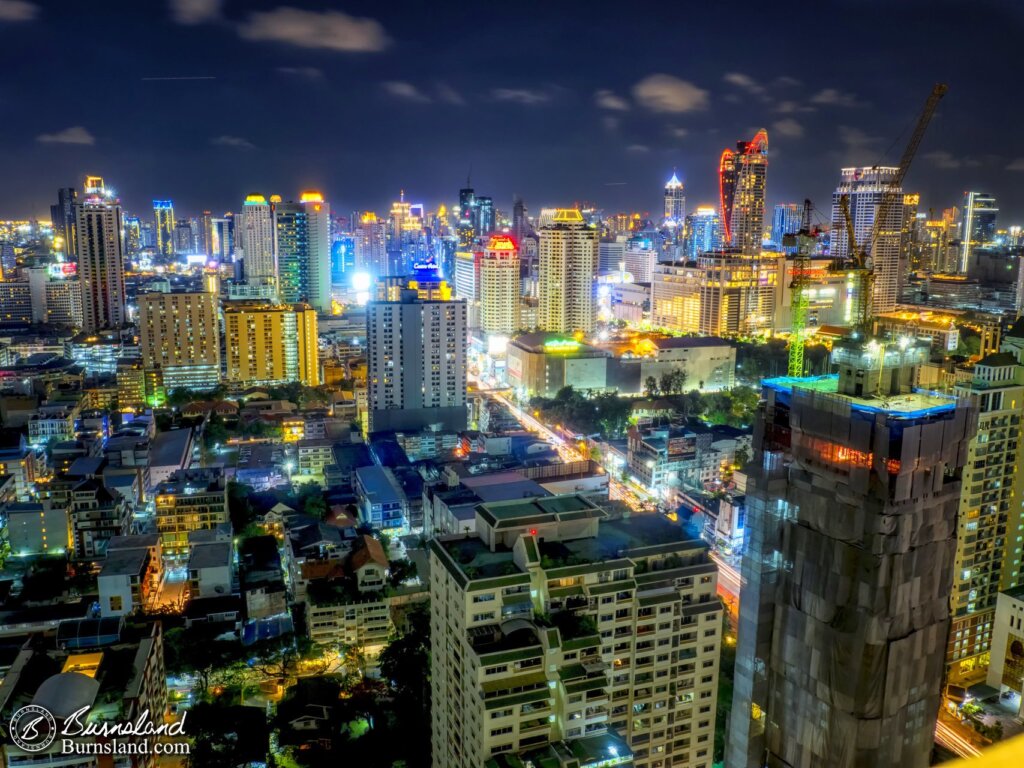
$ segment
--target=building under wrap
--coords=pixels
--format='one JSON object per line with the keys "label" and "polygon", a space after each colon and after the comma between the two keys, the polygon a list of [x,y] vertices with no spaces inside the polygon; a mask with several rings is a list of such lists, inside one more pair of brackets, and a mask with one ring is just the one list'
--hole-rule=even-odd
{"label": "building under wrap", "polygon": [[961,471],[977,415],[961,401],[912,388],[916,367],[927,358],[927,349],[905,340],[901,344],[839,342],[832,353],[840,375],[765,380],[747,488],[748,509],[734,697],[726,755],[728,768],[751,766],[912,768],[928,766],[943,679]]}

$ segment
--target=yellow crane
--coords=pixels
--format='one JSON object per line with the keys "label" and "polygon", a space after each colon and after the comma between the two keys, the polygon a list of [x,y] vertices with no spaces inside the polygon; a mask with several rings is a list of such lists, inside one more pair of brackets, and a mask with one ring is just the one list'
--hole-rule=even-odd
{"label": "yellow crane", "polygon": [[858,285],[857,325],[864,333],[869,333],[872,316],[873,271],[872,254],[890,211],[901,199],[900,188],[939,102],[947,92],[949,86],[938,82],[933,87],[918,118],[915,128],[902,155],[893,178],[883,185],[882,198],[875,214],[869,235],[863,243],[858,244],[850,208],[849,194],[841,194],[839,204],[843,217],[848,241],[847,260],[839,268],[856,274]]}

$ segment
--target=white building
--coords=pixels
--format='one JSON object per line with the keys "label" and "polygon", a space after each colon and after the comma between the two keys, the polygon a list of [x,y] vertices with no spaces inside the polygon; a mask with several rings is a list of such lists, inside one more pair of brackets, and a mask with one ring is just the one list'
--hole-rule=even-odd
{"label": "white building", "polygon": [[245,277],[248,282],[276,284],[277,266],[273,212],[272,206],[263,195],[252,194],[247,196],[243,206],[240,237],[244,260]]}
{"label": "white building", "polygon": [[593,330],[595,318],[594,293],[594,281],[598,252],[598,229],[586,223],[581,212],[575,209],[558,209],[554,214],[550,222],[539,228],[539,296],[538,323],[541,330],[559,332],[581,331],[588,333]]}
{"label": "white building", "polygon": [[833,195],[830,254],[834,258],[845,259],[851,256],[846,225],[839,201],[847,195],[858,249],[868,247],[876,214],[886,194],[894,195],[894,200],[886,214],[886,221],[882,222],[871,256],[874,273],[872,296],[872,314],[892,311],[898,301],[900,247],[903,219],[902,188],[891,185],[899,169],[893,167],[859,167],[842,169],[841,182]]}
{"label": "white building", "polygon": [[488,334],[511,335],[519,328],[520,280],[520,264],[517,245],[509,236],[495,235],[490,238],[480,265],[480,278],[481,330]]}

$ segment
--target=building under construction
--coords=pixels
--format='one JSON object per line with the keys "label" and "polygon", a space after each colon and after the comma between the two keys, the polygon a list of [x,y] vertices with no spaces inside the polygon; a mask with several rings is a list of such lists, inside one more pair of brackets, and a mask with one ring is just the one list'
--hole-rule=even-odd
{"label": "building under construction", "polygon": [[928,360],[928,344],[904,339],[896,342],[842,340],[832,349],[838,376],[766,379],[747,485],[747,550],[744,556],[734,697],[725,763],[732,768],[747,766],[912,768],[928,766],[943,679],[961,471],[976,424],[976,413],[962,401],[913,388],[916,368]]}

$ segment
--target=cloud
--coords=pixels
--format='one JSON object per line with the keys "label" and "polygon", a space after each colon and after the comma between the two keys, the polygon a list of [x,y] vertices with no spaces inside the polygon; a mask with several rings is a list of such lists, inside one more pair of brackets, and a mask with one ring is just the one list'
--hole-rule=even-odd
{"label": "cloud", "polygon": [[600,89],[594,93],[594,99],[597,106],[603,109],[618,111],[627,111],[631,108],[629,102],[624,98],[607,89]]}
{"label": "cloud", "polygon": [[533,106],[550,101],[550,96],[546,93],[542,91],[533,89],[497,88],[492,90],[491,95],[495,100],[512,102],[528,106]]}
{"label": "cloud", "polygon": [[323,71],[318,68],[309,66],[282,66],[276,68],[276,71],[281,74],[303,78],[310,80],[319,80],[325,77]]}
{"label": "cloud", "polygon": [[810,101],[814,104],[848,107],[864,106],[853,94],[841,91],[834,88],[825,88],[813,96]]}
{"label": "cloud", "polygon": [[840,141],[849,148],[856,149],[868,147],[878,142],[878,137],[872,137],[866,134],[860,128],[845,126],[839,126],[838,132]]}
{"label": "cloud", "polygon": [[960,169],[963,165],[963,161],[947,151],[941,150],[924,153],[922,157],[931,163],[937,168],[945,170]]}
{"label": "cloud", "polygon": [[40,10],[39,6],[26,0],[0,0],[0,22],[26,22],[34,20],[37,16]]}
{"label": "cloud", "polygon": [[1024,172],[1024,157],[1020,157],[1022,158],[1017,158],[1011,161],[1005,168],[1006,171],[1019,172]]}
{"label": "cloud", "polygon": [[280,7],[270,11],[253,13],[238,29],[239,35],[246,40],[277,42],[304,48],[317,48],[343,52],[379,52],[388,47],[391,42],[382,25],[374,19],[354,17],[339,11],[314,12],[290,7]]}
{"label": "cloud", "polygon": [[170,10],[172,18],[176,23],[186,25],[196,25],[216,21],[220,16],[222,0],[170,0]]}
{"label": "cloud", "polygon": [[776,112],[784,114],[816,112],[816,108],[811,106],[801,104],[792,100],[785,100],[778,103],[775,108]]}
{"label": "cloud", "polygon": [[653,112],[674,113],[681,113],[706,109],[708,102],[708,92],[691,83],[667,74],[658,73],[648,76],[634,85],[632,94],[640,104]]}
{"label": "cloud", "polygon": [[448,84],[443,82],[438,82],[435,86],[438,100],[444,103],[455,105],[464,105],[466,102],[463,96],[454,88]]}
{"label": "cloud", "polygon": [[241,137],[229,135],[221,135],[210,139],[210,143],[215,146],[225,147],[243,150],[250,150],[255,149],[255,145],[247,139]]}
{"label": "cloud", "polygon": [[737,72],[724,74],[723,80],[728,83],[744,90],[751,94],[760,95],[764,93],[765,89],[755,79],[748,75]]}
{"label": "cloud", "polygon": [[619,117],[611,115],[604,115],[602,118],[602,122],[606,130],[610,132],[615,132],[619,128],[621,121]]}
{"label": "cloud", "polygon": [[389,81],[383,83],[383,87],[388,94],[400,100],[419,103],[428,103],[432,100],[414,85],[410,83],[402,81]]}
{"label": "cloud", "polygon": [[52,133],[48,133],[42,134],[36,137],[36,141],[42,143],[57,144],[91,145],[95,144],[95,138],[87,129],[81,126],[74,126]]}
{"label": "cloud", "polygon": [[791,118],[785,118],[775,122],[772,127],[774,133],[778,134],[784,137],[793,138],[800,138],[804,133],[804,128],[795,120]]}
{"label": "cloud", "polygon": [[682,139],[686,137],[689,133],[688,129],[680,127],[670,127],[668,130],[669,135],[677,139]]}
{"label": "cloud", "polygon": [[795,78],[788,76],[780,76],[773,81],[771,85],[778,87],[796,87],[802,85],[801,81]]}
{"label": "cloud", "polygon": [[642,154],[647,153],[651,150],[648,146],[641,144],[633,144],[626,147],[626,151],[630,153],[637,154]]}

